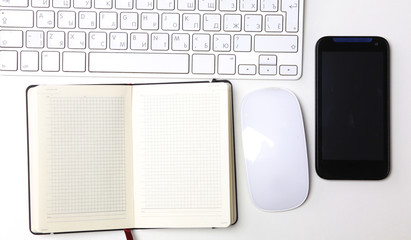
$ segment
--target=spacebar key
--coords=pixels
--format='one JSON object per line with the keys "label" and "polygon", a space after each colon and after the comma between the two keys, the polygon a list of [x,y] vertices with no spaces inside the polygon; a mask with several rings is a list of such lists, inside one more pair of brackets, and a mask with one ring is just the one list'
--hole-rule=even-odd
{"label": "spacebar key", "polygon": [[189,54],[168,54],[146,53],[116,53],[112,52],[108,53],[100,52],[91,52],[89,55],[89,72],[113,72],[136,73],[189,73]]}

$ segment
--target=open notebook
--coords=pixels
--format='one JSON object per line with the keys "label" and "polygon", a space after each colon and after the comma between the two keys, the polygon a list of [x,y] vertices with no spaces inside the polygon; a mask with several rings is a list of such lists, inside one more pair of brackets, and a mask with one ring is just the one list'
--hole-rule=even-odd
{"label": "open notebook", "polygon": [[54,85],[34,86],[27,89],[30,204],[30,228],[33,233],[47,233],[136,228],[224,227],[231,225],[236,221],[234,151],[231,84],[227,82],[203,82],[139,85]]}

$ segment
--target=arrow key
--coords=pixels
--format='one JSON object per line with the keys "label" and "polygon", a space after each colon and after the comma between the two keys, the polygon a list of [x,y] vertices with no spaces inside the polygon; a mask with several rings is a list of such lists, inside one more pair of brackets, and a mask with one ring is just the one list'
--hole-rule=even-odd
{"label": "arrow key", "polygon": [[238,73],[242,75],[255,75],[256,73],[256,66],[254,65],[244,64],[240,64],[242,65],[239,65],[238,69]]}
{"label": "arrow key", "polygon": [[276,70],[276,66],[274,65],[260,65],[259,70],[260,75],[275,75],[277,74]]}
{"label": "arrow key", "polygon": [[293,76],[297,75],[298,71],[298,69],[296,65],[281,65],[280,68],[280,75],[286,75]]}

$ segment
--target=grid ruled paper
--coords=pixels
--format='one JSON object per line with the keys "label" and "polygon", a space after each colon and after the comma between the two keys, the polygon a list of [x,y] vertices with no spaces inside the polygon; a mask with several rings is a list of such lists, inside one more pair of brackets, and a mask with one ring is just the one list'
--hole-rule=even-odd
{"label": "grid ruled paper", "polygon": [[50,176],[49,187],[49,202],[48,215],[77,214],[97,214],[103,212],[121,212],[126,210],[126,179],[125,168],[126,164],[125,147],[125,124],[124,101],[123,97],[64,97],[52,96],[49,100],[49,110],[50,122],[49,131],[50,143],[48,156]]}
{"label": "grid ruled paper", "polygon": [[201,86],[205,90],[193,89],[185,91],[181,90],[176,94],[165,86],[166,92],[161,91],[157,93],[147,93],[145,89],[140,89],[136,97],[136,119],[134,123],[138,128],[135,133],[136,140],[135,144],[138,164],[141,169],[136,170],[143,176],[137,176],[138,185],[143,186],[139,189],[143,199],[142,208],[147,210],[164,209],[217,209],[222,207],[224,190],[223,175],[229,171],[221,163],[228,163],[223,160],[225,155],[227,138],[223,138],[227,133],[227,106],[220,106],[224,100],[224,95],[219,90]]}

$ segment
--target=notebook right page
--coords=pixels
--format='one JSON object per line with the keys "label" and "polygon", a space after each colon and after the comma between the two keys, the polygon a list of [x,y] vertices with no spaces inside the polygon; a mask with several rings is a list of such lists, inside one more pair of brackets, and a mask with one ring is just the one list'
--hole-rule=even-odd
{"label": "notebook right page", "polygon": [[137,85],[133,87],[133,134],[136,224],[136,228],[208,227],[226,227],[233,223],[233,192],[234,184],[232,177],[233,161],[232,119],[231,102],[231,91],[229,83],[175,83],[177,84]]}

